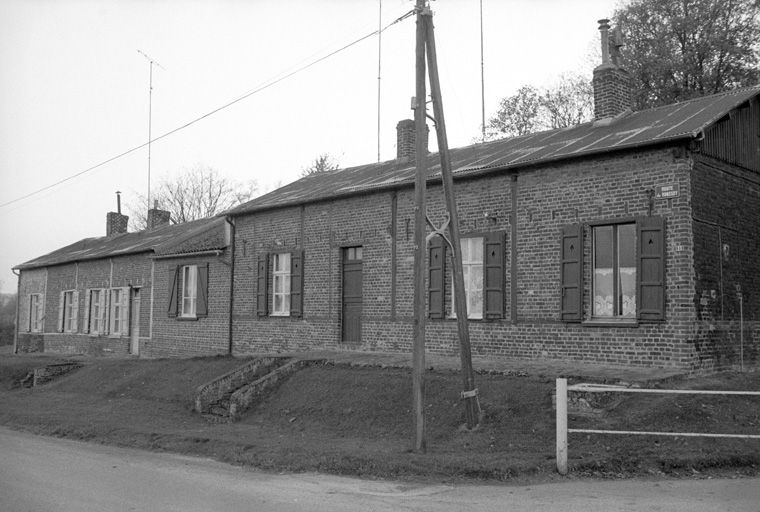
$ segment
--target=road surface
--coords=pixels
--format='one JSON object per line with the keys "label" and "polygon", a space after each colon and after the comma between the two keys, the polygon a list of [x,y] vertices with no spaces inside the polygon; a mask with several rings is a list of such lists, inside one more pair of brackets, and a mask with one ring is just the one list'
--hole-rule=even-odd
{"label": "road surface", "polygon": [[632,480],[610,481],[581,480],[526,486],[492,485],[425,485],[363,480],[318,474],[277,475],[248,470],[205,459],[127,449],[38,436],[0,428],[0,510],[9,512],[86,511],[262,511],[273,512],[302,511],[319,512],[408,510],[415,511],[541,511],[584,512],[647,511],[690,512],[739,511],[760,512],[760,479],[712,480]]}

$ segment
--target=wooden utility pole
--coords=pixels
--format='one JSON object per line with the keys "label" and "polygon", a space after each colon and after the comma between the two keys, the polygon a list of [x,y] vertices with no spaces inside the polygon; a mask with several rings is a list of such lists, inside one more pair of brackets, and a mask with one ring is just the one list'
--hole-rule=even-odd
{"label": "wooden utility pole", "polygon": [[453,275],[457,322],[460,345],[460,357],[464,391],[462,395],[465,405],[467,427],[471,429],[478,425],[480,413],[472,365],[468,321],[467,303],[464,283],[458,215],[455,197],[451,165],[437,64],[437,60],[432,13],[428,11],[424,13],[428,68],[438,147],[441,164],[442,183],[449,217],[449,229],[453,263]]}
{"label": "wooden utility pole", "polygon": [[414,99],[416,142],[415,216],[414,247],[414,326],[413,349],[413,404],[415,431],[414,452],[424,453],[426,449],[424,407],[425,328],[426,316],[425,274],[426,266],[426,187],[427,173],[426,120],[425,37],[426,25],[423,15],[425,9],[424,0],[416,0],[416,56],[415,60],[416,78],[416,95]]}

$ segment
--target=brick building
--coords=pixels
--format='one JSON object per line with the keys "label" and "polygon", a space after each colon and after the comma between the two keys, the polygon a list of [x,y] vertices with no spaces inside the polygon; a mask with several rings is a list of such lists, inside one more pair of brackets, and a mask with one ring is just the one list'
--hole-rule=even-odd
{"label": "brick building", "polygon": [[[616,59],[607,54],[594,73],[595,120],[578,126],[468,146],[451,151],[460,224],[473,354],[531,359],[546,358],[615,365],[714,369],[760,361],[760,269],[755,258],[760,251],[760,87],[746,88],[640,112],[631,112],[630,78]],[[403,121],[398,124],[398,159],[308,176],[229,211],[236,230],[232,345],[234,354],[325,348],[411,352],[413,302],[414,161],[413,122]],[[453,355],[458,349],[449,252],[436,235],[428,246],[426,350]],[[439,226],[445,214],[437,154],[429,154],[428,216]]]}
{"label": "brick building", "polygon": [[15,267],[19,272],[19,303],[17,325],[16,352],[39,351],[96,355],[140,355],[152,357],[223,353],[229,352],[229,317],[227,308],[230,286],[229,252],[230,230],[224,218],[206,219],[179,225],[169,225],[169,213],[156,208],[149,210],[148,221],[150,229],[127,234],[127,217],[119,211],[107,214],[107,236],[85,239]]}

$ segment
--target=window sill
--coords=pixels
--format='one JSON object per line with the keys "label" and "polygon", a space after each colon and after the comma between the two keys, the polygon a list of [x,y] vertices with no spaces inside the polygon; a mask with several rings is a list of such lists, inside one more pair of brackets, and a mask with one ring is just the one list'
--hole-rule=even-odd
{"label": "window sill", "polygon": [[197,321],[199,317],[195,316],[178,316],[177,319],[179,321]]}
{"label": "window sill", "polygon": [[639,326],[638,320],[634,319],[598,319],[598,318],[582,322],[582,326],[595,327],[618,327],[635,328]]}
{"label": "window sill", "polygon": [[286,318],[292,316],[288,313],[272,313],[268,316],[273,317]]}

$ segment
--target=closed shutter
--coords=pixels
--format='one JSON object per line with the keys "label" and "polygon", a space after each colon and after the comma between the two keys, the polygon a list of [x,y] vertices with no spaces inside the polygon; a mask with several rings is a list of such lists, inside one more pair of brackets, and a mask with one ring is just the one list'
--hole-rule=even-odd
{"label": "closed shutter", "polygon": [[291,278],[290,283],[291,287],[290,308],[290,315],[294,317],[302,317],[303,313],[303,251],[297,251],[292,253],[291,254]]}
{"label": "closed shutter", "polygon": [[87,288],[85,296],[84,313],[84,321],[82,327],[82,332],[86,334],[90,333],[90,310],[91,298],[92,290]]}
{"label": "closed shutter", "polygon": [[72,311],[71,328],[72,332],[78,332],[78,324],[79,302],[79,292],[76,290],[72,292]]}
{"label": "closed shutter", "polygon": [[265,254],[260,256],[259,255],[257,269],[257,315],[260,317],[264,317],[268,315],[268,298],[267,289],[269,261],[269,254]]}
{"label": "closed shutter", "polygon": [[[29,298],[28,318],[27,327],[27,332],[31,332],[32,330],[32,321],[33,305],[34,295],[30,295]],[[39,306],[38,309],[39,311]]]}
{"label": "closed shutter", "polygon": [[432,319],[441,319],[445,317],[445,252],[444,241],[441,236],[434,236],[430,241],[428,249],[429,255],[428,297],[429,317]]}
{"label": "closed shutter", "polygon": [[485,319],[502,319],[504,315],[505,271],[504,263],[505,245],[505,232],[500,231],[486,234],[484,238],[484,287],[485,295],[484,299]]}
{"label": "closed shutter", "polygon": [[581,223],[562,227],[560,259],[561,263],[561,320],[567,322],[580,322],[582,318],[582,294],[583,288],[582,284],[583,268],[582,260],[583,256],[583,228]]}
{"label": "closed shutter", "polygon": [[639,320],[648,321],[661,321],[665,319],[665,240],[664,236],[665,226],[664,218],[658,217],[645,217],[637,221],[638,260],[637,264],[638,292],[638,302],[637,315]]}
{"label": "closed shutter", "polygon": [[57,330],[60,333],[62,333],[64,329],[64,325],[63,321],[64,317],[65,299],[65,292],[60,292],[59,299],[58,321]]}
{"label": "closed shutter", "polygon": [[208,289],[209,269],[208,262],[207,264],[198,266],[197,269],[198,273],[197,278],[197,291],[196,296],[197,300],[196,305],[196,317],[208,317]]}
{"label": "closed shutter", "polygon": [[178,315],[179,296],[180,286],[180,273],[182,268],[181,266],[177,266],[168,291],[169,295],[168,312],[168,317],[177,317]]}

